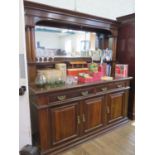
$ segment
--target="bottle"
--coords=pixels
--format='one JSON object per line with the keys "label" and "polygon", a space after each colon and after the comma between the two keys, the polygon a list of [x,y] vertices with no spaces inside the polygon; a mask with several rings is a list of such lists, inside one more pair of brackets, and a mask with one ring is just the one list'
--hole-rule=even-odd
{"label": "bottle", "polygon": [[35,81],[36,86],[40,88],[44,87],[46,85],[47,81],[46,77],[45,76],[41,71],[37,71],[37,75]]}

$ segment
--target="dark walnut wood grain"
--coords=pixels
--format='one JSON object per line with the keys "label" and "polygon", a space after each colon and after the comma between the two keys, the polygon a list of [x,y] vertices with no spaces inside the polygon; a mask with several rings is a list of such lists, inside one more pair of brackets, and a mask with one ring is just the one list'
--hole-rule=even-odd
{"label": "dark walnut wood grain", "polygon": [[[50,127],[49,124],[50,126],[49,121],[49,110],[47,109],[42,109],[38,111],[38,118],[39,116],[38,121],[39,121],[38,123],[39,127],[38,125],[39,130],[40,144],[42,151],[46,150],[50,148],[50,130],[49,132]],[[34,121],[36,121],[35,119]]]}
{"label": "dark walnut wood grain", "polygon": [[[33,124],[32,129],[34,137],[39,137],[33,140],[35,144],[39,144],[41,151],[41,155],[56,154],[66,149],[83,142],[97,135],[108,131],[123,123],[127,122],[128,93],[131,77],[128,78],[120,79],[105,82],[103,81],[98,82],[89,84],[85,84],[73,85],[69,87],[65,87],[57,89],[41,90],[40,92],[38,89],[30,88],[30,101],[31,107],[33,114],[31,115]],[[56,97],[61,96],[67,95],[67,97],[59,101],[55,100],[51,100],[52,95]],[[77,95],[78,96],[72,95],[72,92]]]}
{"label": "dark walnut wood grain", "polygon": [[103,124],[104,114],[104,107],[106,107],[102,104],[104,104],[104,96],[103,98],[101,97],[99,97],[95,98],[97,97],[90,99],[84,101],[83,108],[84,108],[83,111],[82,117],[84,124],[84,131],[85,133],[90,132],[90,131],[103,126],[104,122]]}
{"label": "dark walnut wood grain", "polygon": [[77,124],[81,122],[78,122],[79,112],[79,104],[77,103],[73,103],[71,104],[59,107],[52,108],[50,109],[51,113],[51,121],[52,127],[53,127],[51,131],[52,135],[51,140],[53,145],[75,138],[79,135],[79,124]]}
{"label": "dark walnut wood grain", "polygon": [[[104,49],[109,47],[109,41],[111,45],[111,47],[110,47],[113,51],[113,61],[117,60],[116,59],[116,50],[118,30],[118,22],[109,19],[98,17],[91,15],[72,11],[49,6],[37,3],[26,1],[24,1],[25,21],[25,26],[27,54],[28,70],[29,83],[33,83],[35,79],[36,74],[36,70],[38,67],[51,66],[52,66],[53,62],[50,64],[45,63],[39,64],[35,63],[35,35],[34,30],[36,25],[57,27],[71,29],[90,31],[98,33],[99,32],[104,34],[105,38],[105,40],[100,40],[100,48]],[[70,58],[61,58],[56,60],[56,62],[61,61],[65,62],[66,64],[72,59]],[[112,75],[114,75],[114,67],[112,67]],[[86,61],[91,62],[89,57]],[[84,59],[86,58],[81,58]]]}
{"label": "dark walnut wood grain", "polygon": [[[33,144],[36,145],[40,148],[41,155],[52,155],[57,154],[69,148],[110,130],[127,122],[128,91],[130,88],[130,83],[131,77],[119,79],[115,79],[111,81],[100,81],[86,84],[68,85],[58,88],[37,88],[34,84],[37,69],[44,67],[53,66],[55,62],[61,62],[68,64],[72,59],[68,58],[57,58],[53,63],[35,63],[35,39],[34,30],[36,25],[50,26],[80,30],[91,31],[98,33],[99,32],[103,32],[106,40],[99,40],[100,47],[105,48],[110,46],[113,51],[113,61],[116,62],[116,54],[118,30],[119,23],[116,21],[94,16],[82,13],[53,7],[32,2],[24,1],[25,21],[26,44],[28,69],[30,100]],[[114,63],[112,63],[112,75],[114,75]],[[82,58],[80,59],[90,62],[90,58],[86,59]]]}
{"label": "dark walnut wood grain", "polygon": [[124,109],[125,111],[124,107],[125,105],[123,104],[127,104],[125,102],[125,92],[123,91],[120,92],[112,93],[108,95],[108,101],[107,105],[108,104],[107,108],[108,118],[108,123],[111,123],[118,120],[123,118],[125,116],[124,113]]}
{"label": "dark walnut wood grain", "polygon": [[128,109],[128,115],[130,119],[134,119],[135,117],[135,14],[131,14],[129,15],[117,18],[117,22],[118,20],[120,23],[118,31],[118,35],[117,50],[117,59],[119,63],[124,63],[129,65],[129,76],[132,76],[133,78],[133,79],[130,84],[131,88],[129,95],[129,104],[130,102]]}

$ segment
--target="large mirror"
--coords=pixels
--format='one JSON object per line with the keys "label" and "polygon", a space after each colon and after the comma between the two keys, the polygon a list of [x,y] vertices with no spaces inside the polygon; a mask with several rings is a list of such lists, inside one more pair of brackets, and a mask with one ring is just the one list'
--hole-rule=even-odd
{"label": "large mirror", "polygon": [[41,57],[39,56],[52,57],[57,57],[61,56],[68,57],[88,57],[92,56],[92,51],[97,50],[95,49],[99,48],[100,41],[103,41],[104,36],[105,35],[101,34],[100,35],[94,32],[90,32],[77,30],[60,28],[43,26],[36,26],[35,29],[36,52],[36,56]]}

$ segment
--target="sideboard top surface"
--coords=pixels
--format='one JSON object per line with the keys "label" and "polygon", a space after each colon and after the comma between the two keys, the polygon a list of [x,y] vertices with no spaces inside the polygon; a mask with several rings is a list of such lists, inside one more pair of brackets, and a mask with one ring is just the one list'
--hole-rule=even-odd
{"label": "sideboard top surface", "polygon": [[82,88],[90,86],[94,86],[103,84],[117,82],[121,81],[130,80],[132,79],[132,77],[129,77],[125,78],[116,78],[112,80],[103,80],[95,82],[89,83],[82,83],[69,85],[65,85],[61,87],[53,88],[48,87],[44,88],[38,88],[36,85],[32,84],[34,85],[30,85],[29,90],[30,88],[31,93],[37,95],[46,93],[50,93],[54,92],[63,91],[71,89]]}

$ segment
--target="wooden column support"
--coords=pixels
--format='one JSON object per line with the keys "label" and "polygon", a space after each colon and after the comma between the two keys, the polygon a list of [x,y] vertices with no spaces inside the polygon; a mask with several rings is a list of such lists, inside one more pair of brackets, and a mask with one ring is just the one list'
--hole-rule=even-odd
{"label": "wooden column support", "polygon": [[[35,54],[36,56],[35,47],[35,27],[33,26],[26,26],[25,30],[26,32],[26,45],[27,57],[27,61],[30,62],[35,62],[35,56],[36,58]],[[28,70],[29,83],[33,83],[35,79],[36,75],[36,67],[35,65],[31,66],[33,65],[29,65]]]}
{"label": "wooden column support", "polygon": [[112,45],[113,57],[112,56],[113,61],[116,61],[116,53],[117,45],[117,41],[118,31],[114,30],[116,31],[112,31]]}
{"label": "wooden column support", "polygon": [[28,62],[35,62],[35,28],[33,27],[27,26],[26,29],[26,43],[27,57]]}

